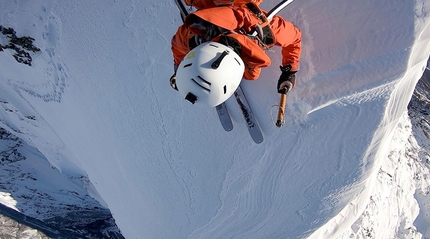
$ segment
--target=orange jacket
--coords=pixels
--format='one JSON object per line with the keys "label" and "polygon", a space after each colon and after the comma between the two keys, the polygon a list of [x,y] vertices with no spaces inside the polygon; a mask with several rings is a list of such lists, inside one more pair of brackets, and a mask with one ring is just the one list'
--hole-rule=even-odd
{"label": "orange jacket", "polygon": [[[252,40],[245,35],[236,33],[238,29],[250,30],[246,29],[254,26],[257,21],[253,13],[249,11],[246,7],[214,7],[216,8],[200,9],[186,17],[184,25],[179,27],[176,33],[172,38],[172,49],[174,60],[174,66],[177,67],[185,56],[190,50],[190,40],[197,34],[189,29],[189,27],[193,18],[196,16],[215,25],[231,31],[228,36],[235,38],[242,46],[242,50],[240,56],[246,65],[243,79],[254,80],[258,78],[262,67],[268,67],[271,63],[270,59],[264,51],[258,44],[257,40]],[[301,33],[299,29],[294,26],[291,22],[285,21],[281,16],[275,16],[269,24],[274,36],[274,45],[282,47],[282,65],[285,66],[291,63],[292,71],[297,71],[299,67],[299,59],[301,51]],[[215,37],[214,41],[218,40]]]}
{"label": "orange jacket", "polygon": [[250,2],[252,2],[258,5],[262,2],[264,1],[262,0],[220,0],[216,1],[212,0],[186,0],[184,1],[186,5],[195,7],[197,9],[203,9],[208,8],[215,7],[219,6],[214,2],[218,2],[221,4],[227,4],[225,5],[231,4],[236,5],[236,6]]}

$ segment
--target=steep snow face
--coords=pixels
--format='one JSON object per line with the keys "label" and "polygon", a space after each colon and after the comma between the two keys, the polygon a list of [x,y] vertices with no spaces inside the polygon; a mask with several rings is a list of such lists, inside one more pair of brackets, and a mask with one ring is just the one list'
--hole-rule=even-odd
{"label": "steep snow face", "polygon": [[[338,238],[428,238],[430,232],[428,228],[430,207],[428,207],[429,199],[428,195],[430,182],[429,175],[428,153],[430,148],[416,142],[422,140],[428,141],[427,137],[418,136],[419,128],[422,123],[418,123],[419,117],[411,120],[418,124],[412,125],[407,113],[405,112],[401,118],[393,134],[392,140],[389,147],[389,154],[382,162],[376,178],[373,182],[374,188],[369,201],[365,209],[358,219],[348,228],[341,228]],[[428,115],[424,115],[414,109],[410,110],[415,114],[428,119]],[[330,223],[323,227],[328,228]]]}
{"label": "steep snow face", "polygon": [[[429,136],[430,123],[430,68],[427,68],[422,79],[420,81],[409,106],[412,109],[409,114],[413,125],[415,126],[414,135],[416,139],[414,143],[420,146],[420,150],[413,152],[420,157],[422,164],[425,164],[430,169],[430,134]],[[430,206],[430,199],[428,196],[430,192],[430,183],[427,181],[430,180],[429,169],[427,171],[420,169],[414,178],[418,181],[417,186],[418,189],[415,197],[419,205],[419,214],[414,223],[418,229],[418,231],[422,233],[424,237],[430,237],[430,220],[429,216]],[[428,173],[419,173],[423,171]]]}
{"label": "steep snow face", "polygon": [[[388,154],[388,144],[394,128],[404,111],[430,52],[428,40],[430,7],[428,1],[389,1],[361,2],[346,0],[294,2],[280,14],[295,23],[303,32],[303,52],[297,86],[289,95],[286,125],[281,129],[274,128],[270,118],[270,107],[278,102],[279,97],[274,88],[279,74],[280,48],[269,53],[274,64],[265,70],[257,82],[243,82],[243,87],[262,127],[266,141],[256,146],[249,137],[242,117],[234,100],[227,101],[235,126],[232,132],[227,133],[222,130],[214,110],[191,105],[170,88],[168,80],[173,71],[169,40],[181,21],[173,1],[72,1],[62,2],[37,0],[25,3],[0,2],[2,24],[15,28],[23,35],[33,36],[42,52],[34,57],[34,65],[30,67],[16,63],[9,52],[0,53],[0,63],[9,69],[1,72],[1,96],[21,112],[31,111],[42,124],[26,124],[16,119],[14,114],[2,114],[0,123],[9,127],[23,129],[17,134],[37,149],[57,168],[65,174],[86,173],[102,198],[109,207],[126,238],[295,238],[309,235],[325,237],[338,235],[357,220],[369,201],[381,162]],[[276,4],[276,0],[267,0],[261,5],[265,10]]]}
{"label": "steep snow face", "polygon": [[[338,238],[428,238],[430,234],[429,226],[430,221],[428,216],[430,212],[429,201],[430,178],[429,163],[430,142],[428,133],[429,129],[429,103],[429,97],[430,69],[427,70],[415,89],[412,100],[408,106],[408,112],[404,112],[394,132],[388,149],[389,153],[381,162],[376,179],[372,181],[374,188],[368,204],[362,214],[351,227],[343,231]],[[323,227],[327,228],[331,224],[329,223]]]}

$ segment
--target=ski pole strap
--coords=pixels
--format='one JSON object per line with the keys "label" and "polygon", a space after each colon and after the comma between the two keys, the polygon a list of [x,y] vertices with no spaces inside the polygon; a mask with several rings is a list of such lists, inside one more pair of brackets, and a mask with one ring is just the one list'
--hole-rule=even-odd
{"label": "ski pole strap", "polygon": [[280,98],[280,102],[279,107],[277,120],[275,125],[279,128],[280,128],[284,125],[285,121],[285,113],[284,115],[286,104],[286,100],[287,98],[286,93],[282,93]]}

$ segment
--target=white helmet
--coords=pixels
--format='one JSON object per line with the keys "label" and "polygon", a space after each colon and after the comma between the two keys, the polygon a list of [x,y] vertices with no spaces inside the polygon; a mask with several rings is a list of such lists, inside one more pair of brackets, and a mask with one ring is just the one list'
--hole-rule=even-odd
{"label": "white helmet", "polygon": [[239,85],[244,72],[244,64],[239,55],[230,48],[222,44],[215,42],[206,42],[198,46],[189,52],[184,58],[177,69],[176,76],[176,81],[177,87],[182,96],[193,104],[195,103],[207,106],[214,107],[224,102],[232,95]]}

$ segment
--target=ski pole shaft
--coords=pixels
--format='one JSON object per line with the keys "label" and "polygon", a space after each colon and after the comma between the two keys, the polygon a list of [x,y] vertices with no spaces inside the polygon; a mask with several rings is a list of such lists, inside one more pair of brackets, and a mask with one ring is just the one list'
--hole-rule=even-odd
{"label": "ski pole shaft", "polygon": [[276,125],[279,129],[280,128],[284,125],[285,121],[284,115],[286,104],[287,96],[286,92],[282,93],[281,92],[278,114]]}
{"label": "ski pole shaft", "polygon": [[295,0],[283,0],[266,14],[267,17],[269,21],[272,20],[272,19],[274,16],[288,5],[294,1]]}

